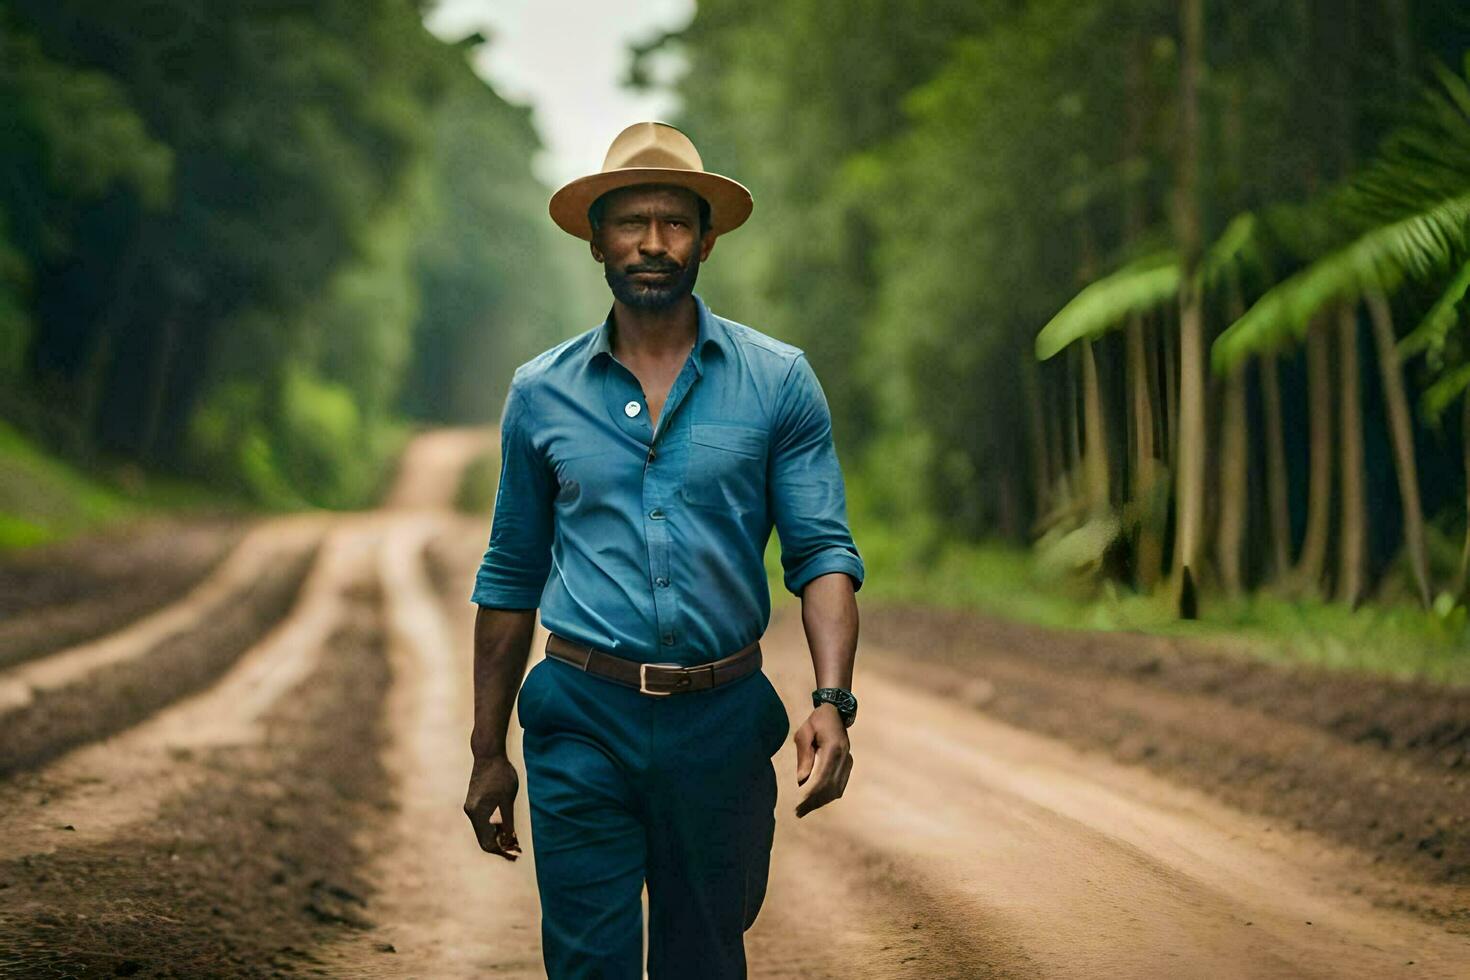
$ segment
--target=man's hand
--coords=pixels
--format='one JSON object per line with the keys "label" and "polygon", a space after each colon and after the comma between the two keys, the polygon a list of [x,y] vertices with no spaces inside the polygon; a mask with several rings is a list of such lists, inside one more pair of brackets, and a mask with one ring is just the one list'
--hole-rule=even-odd
{"label": "man's hand", "polygon": [[847,730],[835,705],[824,703],[817,707],[793,736],[797,752],[797,785],[810,784],[807,794],[796,804],[796,815],[800,817],[842,796],[851,773],[853,762]]}
{"label": "man's hand", "polygon": [[513,766],[504,754],[475,759],[464,809],[471,822],[482,850],[514,861],[520,856],[521,850],[514,829],[514,803],[519,787],[519,778]]}

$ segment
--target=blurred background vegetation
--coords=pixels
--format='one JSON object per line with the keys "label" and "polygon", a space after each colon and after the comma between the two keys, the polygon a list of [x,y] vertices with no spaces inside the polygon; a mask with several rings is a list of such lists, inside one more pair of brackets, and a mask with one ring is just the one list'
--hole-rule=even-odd
{"label": "blurred background vegetation", "polygon": [[1464,677],[1470,360],[1464,316],[1470,261],[1470,9],[1434,0],[973,2],[877,0],[759,4],[703,0],[690,25],[640,44],[628,81],[660,86],[651,58],[676,51],[688,64],[674,84],[706,159],[749,184],[758,203],[753,226],[721,244],[701,285],[712,304],[808,349],[832,403],[859,547],[878,570],[871,596],[952,603],[1061,624],[1287,636],[1312,659],[1404,665]]}
{"label": "blurred background vegetation", "polygon": [[[530,161],[539,144],[527,108],[508,104],[471,71],[467,58],[481,36],[446,45],[423,29],[425,6],[401,2],[225,3],[6,0],[0,7],[0,403],[14,443],[41,447],[83,470],[108,471],[120,501],[167,487],[169,478],[198,479],[243,503],[276,507],[365,505],[373,500],[409,427],[417,421],[479,422],[496,417],[512,368],[567,330],[564,258],[544,217],[546,191],[531,176]],[[0,485],[9,541],[40,540],[86,522],[87,506],[70,515],[38,508],[59,485],[22,464],[17,449]]]}
{"label": "blurred background vegetation", "polygon": [[[757,200],[753,221],[717,246],[699,286],[716,311],[806,348],[827,390],[871,597],[958,604],[1067,624],[1290,634],[1325,660],[1393,660],[1412,642],[1424,667],[1464,646],[1470,578],[1470,348],[1465,320],[1470,256],[1470,10],[1452,0],[785,0],[779,4],[701,0],[690,23],[634,47],[626,84],[671,90],[708,167],[741,179]],[[529,163],[539,144],[527,109],[504,101],[467,66],[480,35],[447,44],[423,30],[426,2],[222,3],[4,0],[0,19],[0,414],[6,419],[0,535],[23,543],[62,533],[82,516],[22,517],[6,502],[65,482],[21,461],[23,451],[109,478],[120,500],[187,501],[198,483],[249,505],[361,507],[373,499],[407,430],[420,423],[493,421],[514,365],[600,317],[604,288],[584,253],[552,227]],[[481,506],[494,474],[489,460],[466,490],[466,506]]]}

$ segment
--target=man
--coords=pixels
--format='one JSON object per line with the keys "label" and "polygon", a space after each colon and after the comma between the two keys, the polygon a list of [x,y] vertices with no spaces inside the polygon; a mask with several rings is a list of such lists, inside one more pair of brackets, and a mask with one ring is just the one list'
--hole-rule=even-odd
{"label": "man", "polygon": [[[685,134],[660,123],[638,123],[616,137],[601,172],[570,182],[550,199],[551,216],[562,229],[588,241],[615,298],[605,323],[546,351],[516,369],[501,420],[502,462],[490,541],[476,578],[474,766],[465,806],[483,850],[513,860],[520,854],[512,820],[519,779],[504,751],[511,707],[518,707],[529,796],[546,970],[551,979],[642,977],[642,892],[646,882],[650,915],[647,973],[651,978],[745,977],[744,936],[763,902],[774,829],[775,773],[771,759],[791,729],[787,711],[761,668],[759,640],[769,621],[770,601],[763,556],[773,525],[779,534],[785,586],[799,597],[816,676],[812,713],[795,733],[799,817],[842,796],[852,765],[847,731],[857,707],[850,686],[858,631],[856,599],[865,571],[847,527],[844,489],[822,390],[802,350],[712,313],[692,289],[718,235],[740,226],[753,208],[748,190],[729,178],[708,172]],[[546,654],[522,680],[538,608],[549,632]]]}

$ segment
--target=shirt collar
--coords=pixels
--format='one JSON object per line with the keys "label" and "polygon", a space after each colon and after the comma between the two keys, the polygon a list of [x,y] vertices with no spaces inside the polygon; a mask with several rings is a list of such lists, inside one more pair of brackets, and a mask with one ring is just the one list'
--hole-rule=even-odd
{"label": "shirt collar", "polygon": [[[694,294],[697,313],[697,336],[691,354],[697,372],[701,377],[703,373],[702,354],[709,343],[724,351],[725,337],[723,327],[698,295]],[[588,355],[589,360],[597,360],[601,354],[611,357],[611,335],[613,311],[611,307],[607,316],[598,328]]]}

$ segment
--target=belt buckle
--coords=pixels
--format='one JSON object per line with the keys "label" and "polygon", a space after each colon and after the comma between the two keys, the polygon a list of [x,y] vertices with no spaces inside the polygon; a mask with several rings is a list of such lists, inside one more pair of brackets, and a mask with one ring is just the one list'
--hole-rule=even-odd
{"label": "belt buckle", "polygon": [[659,691],[650,689],[647,686],[647,667],[671,667],[678,668],[683,666],[675,663],[639,663],[639,692],[651,696],[667,696],[676,692],[672,690]]}

